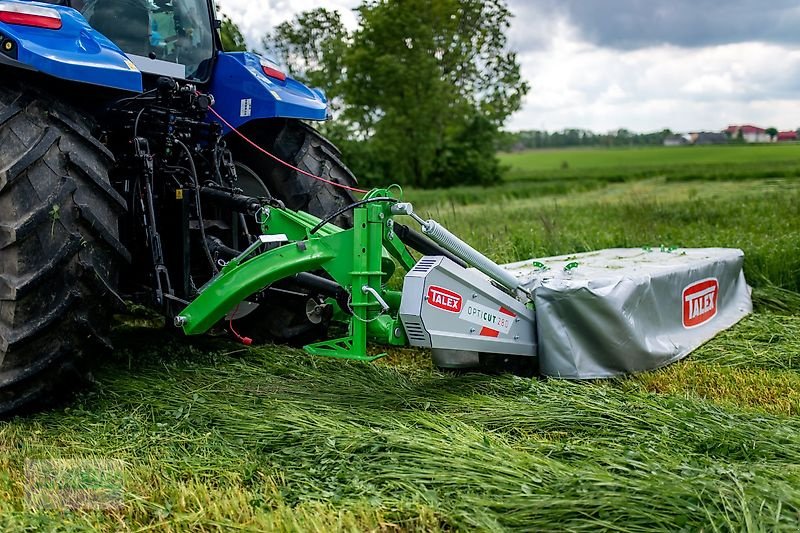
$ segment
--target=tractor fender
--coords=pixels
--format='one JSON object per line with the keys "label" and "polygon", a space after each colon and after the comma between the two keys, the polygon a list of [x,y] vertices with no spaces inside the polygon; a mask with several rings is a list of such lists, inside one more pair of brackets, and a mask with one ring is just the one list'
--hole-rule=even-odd
{"label": "tractor fender", "polygon": [[[84,17],[75,9],[52,4],[39,4],[43,7],[56,10],[61,14],[62,27],[57,30],[32,27],[0,22],[0,40],[4,45],[0,49],[0,64],[40,72],[60,79],[134,92],[143,92],[142,73],[113,42],[92,28]],[[13,43],[9,50],[4,44],[9,41]]]}
{"label": "tractor fender", "polygon": [[[210,88],[215,100],[215,108],[233,127],[238,128],[249,122],[260,119],[283,118],[317,121],[326,121],[329,115],[328,103],[322,91],[309,88],[303,84],[287,76],[284,81],[265,75],[260,56],[248,52],[218,53]],[[225,132],[229,132],[226,125]]]}

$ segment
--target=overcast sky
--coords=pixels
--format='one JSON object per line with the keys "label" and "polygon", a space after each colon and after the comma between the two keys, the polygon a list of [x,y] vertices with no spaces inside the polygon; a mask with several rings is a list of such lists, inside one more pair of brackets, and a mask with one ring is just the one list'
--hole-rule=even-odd
{"label": "overcast sky", "polygon": [[[800,128],[800,2],[793,0],[672,0],[661,2],[650,0],[509,0],[514,17],[510,38],[512,47],[518,51],[524,75],[532,87],[522,110],[513,116],[507,125],[509,129],[560,129],[570,127],[607,131],[622,127],[642,132],[669,128],[675,131],[720,130],[730,124],[751,123],[783,129]],[[219,0],[223,8],[241,27],[251,47],[259,47],[262,35],[275,25],[304,10],[320,6],[339,10],[350,27],[357,25],[352,9],[359,0]]]}

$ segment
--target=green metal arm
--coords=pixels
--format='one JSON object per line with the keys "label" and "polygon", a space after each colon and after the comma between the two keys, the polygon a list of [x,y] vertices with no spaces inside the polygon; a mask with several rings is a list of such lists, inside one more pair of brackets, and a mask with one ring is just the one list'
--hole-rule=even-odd
{"label": "green metal arm", "polygon": [[335,251],[330,248],[323,239],[313,241],[292,243],[262,254],[241,264],[229,263],[220,273],[180,315],[177,322],[188,336],[205,333],[218,321],[245,299],[277,281],[302,272],[316,270],[335,257]]}
{"label": "green metal arm", "polygon": [[364,198],[373,201],[354,209],[354,228],[345,231],[329,223],[312,235],[310,231],[322,221],[307,213],[265,206],[261,225],[265,235],[284,235],[293,242],[250,259],[248,253],[258,250],[256,245],[226,265],[218,275],[202,288],[200,294],[175,320],[187,335],[203,334],[245,299],[278,281],[304,271],[324,270],[350,293],[348,315],[341,313],[349,322],[348,337],[306,346],[306,351],[313,354],[362,360],[375,359],[367,353],[367,341],[371,340],[390,345],[407,345],[407,339],[399,317],[400,293],[385,290],[383,285],[396,270],[395,260],[407,271],[416,263],[393,231],[391,206],[395,202],[387,189],[375,189]]}

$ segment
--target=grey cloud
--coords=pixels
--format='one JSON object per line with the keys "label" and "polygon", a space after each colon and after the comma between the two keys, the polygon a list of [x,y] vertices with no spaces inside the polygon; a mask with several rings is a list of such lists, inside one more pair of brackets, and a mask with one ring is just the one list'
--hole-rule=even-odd
{"label": "grey cloud", "polygon": [[520,29],[514,35],[514,43],[521,51],[540,49],[544,32],[561,18],[578,30],[582,39],[599,46],[613,49],[630,50],[666,44],[690,48],[744,42],[759,41],[780,44],[800,44],[800,7],[796,0],[660,0],[510,0],[510,6],[516,15],[515,26]]}

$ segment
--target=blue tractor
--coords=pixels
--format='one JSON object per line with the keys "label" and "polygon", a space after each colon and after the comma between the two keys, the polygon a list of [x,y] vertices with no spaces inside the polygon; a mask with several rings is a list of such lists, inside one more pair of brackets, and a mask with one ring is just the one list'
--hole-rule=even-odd
{"label": "blue tractor", "polygon": [[[343,228],[353,223],[343,208],[353,203],[356,179],[340,159],[341,153],[307,123],[329,119],[329,107],[324,94],[287,77],[273,62],[252,53],[228,53],[222,50],[213,0],[61,0],[50,2],[0,0],[0,414],[51,400],[86,377],[88,364],[110,345],[106,337],[115,308],[135,303],[160,309],[166,317],[174,317],[223,264],[255,241],[260,208],[266,200],[321,217],[343,213],[330,219]],[[302,274],[260,292],[230,319],[243,317],[266,337],[283,340],[322,336],[330,318],[324,300],[336,294],[337,286],[321,275]]]}

